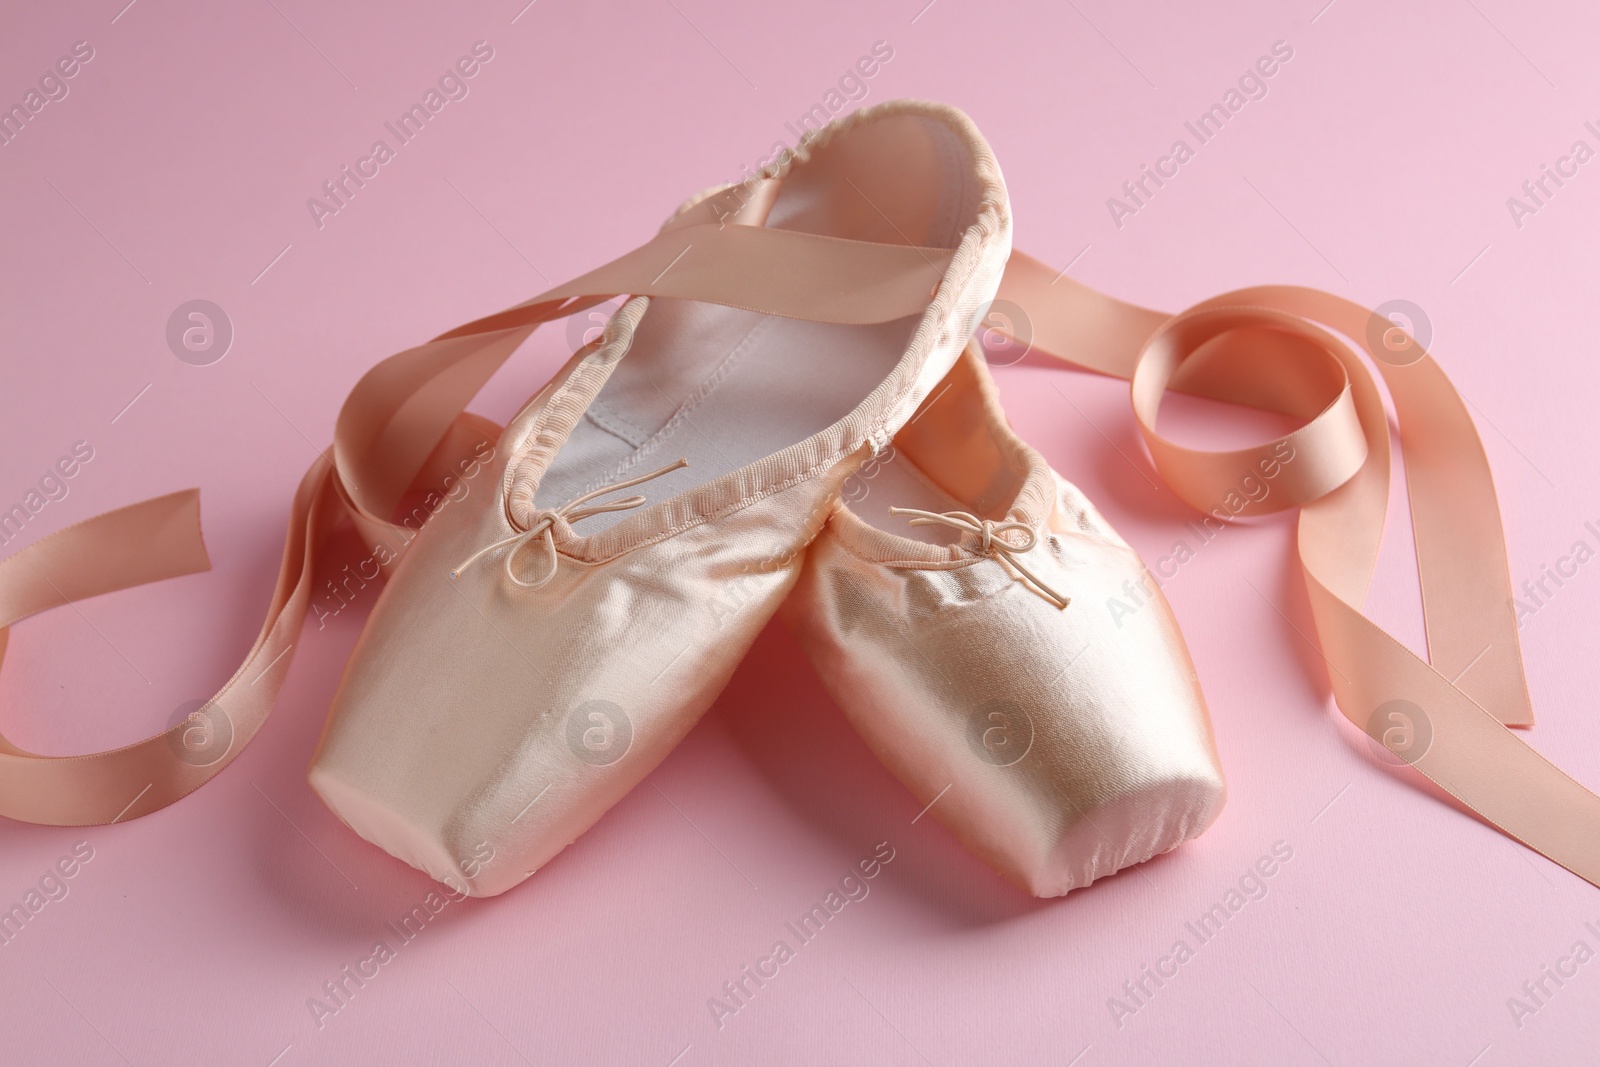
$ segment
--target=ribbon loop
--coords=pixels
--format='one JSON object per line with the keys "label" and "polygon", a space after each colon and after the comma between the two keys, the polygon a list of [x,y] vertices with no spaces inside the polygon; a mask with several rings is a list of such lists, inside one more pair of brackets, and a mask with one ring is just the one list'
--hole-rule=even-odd
{"label": "ribbon loop", "polygon": [[[1267,286],[1223,294],[1173,317],[1117,301],[1053,273],[1038,261],[1014,253],[999,293],[1026,310],[1034,348],[1074,366],[1127,379],[1137,420],[1157,470],[1183,500],[1223,518],[1300,504],[1297,542],[1313,620],[1340,713],[1490,824],[1596,885],[1600,885],[1600,797],[1555,768],[1506,726],[1532,725],[1533,716],[1520,649],[1504,536],[1488,461],[1466,406],[1437,363],[1402,328],[1339,296],[1301,287]],[[1410,651],[1361,612],[1383,534],[1389,490],[1391,430],[1375,373],[1341,337],[1357,343],[1388,388],[1401,438],[1423,604],[1428,660]],[[1263,447],[1221,452],[1186,449],[1155,432],[1159,402],[1168,388],[1308,419],[1299,429]],[[1273,506],[1215,508],[1220,492],[1251,469],[1282,489]],[[1397,714],[1408,720],[1404,732],[1380,728]]]}
{"label": "ribbon loop", "polygon": [[[1285,510],[1324,496],[1353,478],[1367,460],[1367,444],[1355,405],[1345,358],[1355,361],[1347,346],[1313,324],[1269,306],[1229,305],[1227,295],[1169,320],[1150,337],[1131,375],[1133,406],[1139,429],[1158,471],[1182,499],[1206,513],[1230,501],[1226,509],[1231,515],[1256,515]],[[1161,402],[1169,389],[1180,383],[1187,390],[1210,398],[1310,418],[1293,432],[1258,446],[1222,451],[1189,448],[1164,437],[1156,427]],[[1277,491],[1256,499],[1240,487],[1269,478]]]}

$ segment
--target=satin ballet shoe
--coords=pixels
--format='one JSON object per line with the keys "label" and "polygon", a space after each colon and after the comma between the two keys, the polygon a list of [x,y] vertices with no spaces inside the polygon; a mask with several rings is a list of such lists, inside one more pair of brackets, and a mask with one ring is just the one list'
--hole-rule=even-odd
{"label": "satin ballet shoe", "polygon": [[314,791],[359,835],[461,892],[481,897],[506,891],[549,861],[656,767],[707,709],[796,579],[804,548],[824,523],[848,475],[908,419],[957,359],[985,302],[993,298],[1011,246],[1007,194],[991,151],[966,116],[943,105],[899,101],[862,110],[813,135],[755,179],[690,199],[648,245],[581,279],[440,338],[426,358],[449,359],[452,348],[592,306],[612,293],[635,294],[507,427],[477,469],[419,530],[376,603],[347,667],[309,774]]}
{"label": "satin ballet shoe", "polygon": [[973,345],[885,452],[847,481],[841,504],[809,549],[803,575],[782,609],[831,695],[882,762],[973,852],[1036,897],[1057,896],[1174,847],[1208,828],[1224,804],[1225,787],[1201,690],[1174,615],[1139,558],[1082,494],[1009,429],[983,358]]}

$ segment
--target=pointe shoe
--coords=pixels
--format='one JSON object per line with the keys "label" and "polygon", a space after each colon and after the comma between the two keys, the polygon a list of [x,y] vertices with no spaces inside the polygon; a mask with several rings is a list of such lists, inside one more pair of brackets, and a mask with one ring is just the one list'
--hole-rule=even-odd
{"label": "pointe shoe", "polygon": [[[804,549],[829,515],[847,475],[887,442],[949,370],[996,289],[1010,250],[1009,203],[993,154],[966,116],[944,105],[894,102],[862,110],[820,131],[757,179],[690,200],[649,245],[573,284],[440,338],[437,348],[554,316],[540,309],[580,310],[617,291],[636,294],[509,425],[459,498],[442,506],[406,549],[356,645],[309,773],[314,791],[359,835],[461,892],[479,897],[506,891],[549,861],[646,776],[706,711],[796,579]],[[759,238],[789,259],[745,254]],[[874,315],[886,292],[902,304]],[[685,248],[667,262],[680,232]]]}
{"label": "pointe shoe", "polygon": [[[885,452],[847,481],[841,505],[809,550],[803,575],[783,608],[831,695],[882,762],[974,853],[1033,896],[1053,897],[1166,851],[1208,828],[1224,804],[1225,786],[1198,680],[1172,612],[1138,557],[1081,493],[1010,430],[982,356],[972,346]],[[1107,609],[1113,598],[1125,604],[1129,582],[1141,593],[1131,613]]]}

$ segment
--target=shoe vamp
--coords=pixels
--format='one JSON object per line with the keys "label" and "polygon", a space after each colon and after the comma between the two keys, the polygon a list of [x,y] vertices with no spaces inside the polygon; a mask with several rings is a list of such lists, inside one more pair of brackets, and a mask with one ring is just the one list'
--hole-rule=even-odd
{"label": "shoe vamp", "polygon": [[[553,577],[539,588],[518,587],[504,572],[506,548],[490,554],[452,580],[449,572],[481,547],[506,535],[493,506],[442,511],[419,535],[374,609],[347,669],[312,772],[317,789],[354,830],[405,860],[472,893],[497,892],[526,876],[575,838],[669,753],[716,697],[793,582],[805,544],[826,516],[827,478],[800,483],[736,511],[598,563],[559,555]],[[518,549],[512,565],[523,580],[535,580],[550,566],[542,541]],[[496,864],[462,861],[492,851]]]}
{"label": "shoe vamp", "polygon": [[[1026,557],[1028,567],[1072,601],[1060,610],[993,558],[952,569],[884,568],[852,556],[827,537],[814,549],[795,617],[827,686],[880,759],[922,798],[944,793],[935,810],[979,855],[1036,891],[1050,877],[1078,884],[1170,847],[1205,828],[1219,809],[1224,789],[1204,702],[1187,650],[1170,609],[1131,550],[1096,537],[1057,535]],[[1129,611],[1114,606],[1128,604],[1129,582],[1142,600]]]}

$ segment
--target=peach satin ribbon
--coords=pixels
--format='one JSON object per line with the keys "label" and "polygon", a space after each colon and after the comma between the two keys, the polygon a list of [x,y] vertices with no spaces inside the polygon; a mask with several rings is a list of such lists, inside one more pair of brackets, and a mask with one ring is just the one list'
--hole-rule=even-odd
{"label": "peach satin ribbon", "polygon": [[[1516,626],[1505,543],[1488,461],[1465,406],[1437,363],[1410,339],[1353,302],[1317,290],[1273,285],[1224,294],[1173,316],[1125,304],[1059,276],[1039,262],[1017,252],[1009,263],[999,296],[1023,308],[1031,321],[1034,347],[1083,369],[1129,379],[1136,421],[1156,468],[1180,497],[1205,513],[1242,498],[1242,482],[1277,464],[1272,494],[1226,511],[1253,515],[1299,506],[1298,547],[1315,626],[1337,704],[1348,720],[1380,741],[1390,736],[1391,714],[1404,715],[1413,749],[1390,745],[1391,751],[1492,825],[1595,885],[1600,885],[1600,800],[1506,728],[1534,722]],[[1376,383],[1366,364],[1331,330],[1358,342],[1374,359],[1393,400],[1400,434],[1423,598],[1429,661],[1413,653],[1361,613],[1382,536],[1389,491],[1390,429]],[[1185,448],[1156,431],[1157,409],[1167,388],[1293,416],[1307,421],[1287,436],[1251,448],[1214,452]],[[1374,332],[1394,347],[1373,348]]]}
{"label": "peach satin ribbon", "polygon": [[[405,496],[433,489],[465,470],[475,447],[498,440],[501,427],[463,410],[485,382],[541,323],[564,317],[619,294],[691,298],[779,315],[847,324],[874,324],[922,313],[952,260],[952,250],[858,242],[760,226],[778,183],[770,181],[708,198],[679,215],[650,242],[563,286],[382,361],[361,377],[340,411],[331,452],[312,465],[295,494],[280,575],[261,631],[240,669],[194,717],[130,746],[82,756],[48,757],[25,752],[0,737],[0,816],[47,825],[95,825],[135,818],[171,804],[211,779],[233,760],[264,723],[282,685],[311,596],[316,552],[342,518],[348,516],[386,574],[414,534],[392,519]],[[197,490],[187,490],[102,514],[41,539],[0,562],[0,656],[11,624],[43,610],[134,585],[209,569],[200,531]]]}
{"label": "peach satin ribbon", "polygon": [[[1501,830],[1600,886],[1600,799],[1555,768],[1504,727],[1532,723],[1515,624],[1503,534],[1486,456],[1458,395],[1433,360],[1417,349],[1403,366],[1374,352],[1400,419],[1432,664],[1412,654],[1360,612],[1381,539],[1388,493],[1389,431],[1375,380],[1335,331],[1365,346],[1371,313],[1339,297],[1303,288],[1267,287],[1226,294],[1172,317],[1098,295],[1017,252],[1000,290],[1031,317],[1034,346],[1082,368],[1130,379],[1135,415],[1157,468],[1184,500],[1209,513],[1287,444],[1294,449],[1265,501],[1228,510],[1248,515],[1300,505],[1299,547],[1314,618],[1339,708],[1363,729],[1394,701],[1407,701],[1431,728],[1431,743],[1409,757],[1417,769]],[[172,803],[219,773],[261,727],[279,691],[310,597],[315,549],[346,514],[387,569],[411,535],[391,520],[405,494],[437,486],[478,443],[497,440],[499,427],[463,410],[482,385],[537,326],[623,293],[707,300],[790,317],[862,325],[921,313],[951,258],[951,251],[845,241],[748,225],[764,217],[777,181],[717,195],[688,210],[649,243],[580,279],[383,361],[362,377],[340,412],[331,456],[314,464],[296,493],[282,569],[262,631],[241,668],[201,713],[230,731],[226,751],[201,765],[185,748],[186,723],[126,748],[77,757],[40,757],[0,741],[0,816],[44,824],[85,825],[137,817]],[[0,653],[10,623],[59,604],[207,568],[194,490],[115,510],[53,534],[0,563]],[[1226,453],[1190,450],[1156,433],[1156,411],[1167,388],[1302,417],[1306,423],[1279,441]]]}

